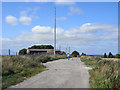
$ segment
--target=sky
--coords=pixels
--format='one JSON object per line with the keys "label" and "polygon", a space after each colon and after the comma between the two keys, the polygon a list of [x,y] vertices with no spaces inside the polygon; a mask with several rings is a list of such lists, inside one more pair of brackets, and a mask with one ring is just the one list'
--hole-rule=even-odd
{"label": "sky", "polygon": [[91,55],[103,55],[106,51],[107,55],[110,51],[114,54],[118,53],[118,3],[116,2],[63,2],[3,2],[2,5],[2,38],[0,38],[2,42],[2,53],[6,55],[7,53],[8,55],[8,49],[11,49],[12,54],[14,54],[23,48],[27,48],[33,45],[49,44],[53,45],[54,35],[53,31],[54,29],[54,6],[56,6],[57,29],[57,49],[62,48],[60,49],[66,51],[66,48],[70,47],[71,51],[77,50],[80,53],[84,52],[85,53]]}

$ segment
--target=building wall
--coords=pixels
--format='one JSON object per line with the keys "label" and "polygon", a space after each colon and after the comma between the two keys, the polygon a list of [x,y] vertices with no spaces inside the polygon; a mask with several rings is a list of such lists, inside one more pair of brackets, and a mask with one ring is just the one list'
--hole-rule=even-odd
{"label": "building wall", "polygon": [[36,55],[34,54],[39,55],[37,54],[42,55],[42,54],[45,55],[48,53],[45,51],[40,51],[42,52],[38,51],[30,51],[30,54],[34,55]]}

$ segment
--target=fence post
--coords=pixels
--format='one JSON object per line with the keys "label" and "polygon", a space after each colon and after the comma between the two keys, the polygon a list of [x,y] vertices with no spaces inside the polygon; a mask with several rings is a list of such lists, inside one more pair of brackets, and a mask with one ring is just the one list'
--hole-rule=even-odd
{"label": "fence post", "polygon": [[17,57],[17,53],[16,51],[16,55]]}
{"label": "fence post", "polygon": [[9,57],[10,55],[10,48],[9,50]]}

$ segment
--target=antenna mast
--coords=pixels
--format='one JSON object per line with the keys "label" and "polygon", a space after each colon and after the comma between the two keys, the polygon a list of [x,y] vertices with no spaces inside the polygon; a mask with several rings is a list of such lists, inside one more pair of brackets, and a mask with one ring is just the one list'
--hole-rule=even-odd
{"label": "antenna mast", "polygon": [[56,7],[54,7],[55,11],[55,19],[54,32],[54,57],[56,54]]}

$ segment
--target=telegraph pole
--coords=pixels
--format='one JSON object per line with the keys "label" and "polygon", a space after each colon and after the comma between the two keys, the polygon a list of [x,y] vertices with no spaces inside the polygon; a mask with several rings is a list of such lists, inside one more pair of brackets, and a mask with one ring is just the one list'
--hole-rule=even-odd
{"label": "telegraph pole", "polygon": [[55,11],[55,19],[54,32],[54,57],[56,54],[56,7],[54,7]]}

